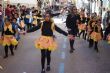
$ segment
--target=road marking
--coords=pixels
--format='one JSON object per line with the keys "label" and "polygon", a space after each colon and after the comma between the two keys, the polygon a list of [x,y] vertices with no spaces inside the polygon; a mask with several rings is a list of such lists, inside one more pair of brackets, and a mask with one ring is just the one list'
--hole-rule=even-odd
{"label": "road marking", "polygon": [[65,43],[63,46],[63,49],[67,48],[66,47]]}
{"label": "road marking", "polygon": [[64,59],[65,59],[65,52],[62,52],[61,54],[61,58]]}
{"label": "road marking", "polygon": [[63,50],[64,49],[66,49],[66,44],[67,38],[64,38]]}
{"label": "road marking", "polygon": [[[61,53],[61,57],[64,61],[65,57],[65,52],[64,52],[65,51],[66,47],[66,44],[67,38],[64,38],[64,43],[62,49],[63,51],[64,49],[63,53],[62,51]],[[64,73],[64,63],[60,63],[59,69],[59,73]]]}
{"label": "road marking", "polygon": [[60,63],[59,69],[59,73],[64,73],[64,63]]}
{"label": "road marking", "polygon": [[64,40],[65,44],[67,40],[67,39],[66,37]]}

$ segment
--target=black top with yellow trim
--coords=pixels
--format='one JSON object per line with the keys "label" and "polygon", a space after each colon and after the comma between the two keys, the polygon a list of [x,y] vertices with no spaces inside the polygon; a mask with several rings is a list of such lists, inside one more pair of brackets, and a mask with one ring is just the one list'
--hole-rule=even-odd
{"label": "black top with yellow trim", "polygon": [[80,17],[80,20],[83,25],[86,21],[86,17]]}
{"label": "black top with yellow trim", "polygon": [[3,30],[2,31],[2,35],[1,33],[2,37],[4,35],[15,35],[16,30],[13,28],[11,24],[10,23],[9,27],[4,26]]}
{"label": "black top with yellow trim", "polygon": [[97,33],[101,33],[101,37],[103,37],[103,32],[101,26],[98,26],[97,24],[93,26],[93,31]]}
{"label": "black top with yellow trim", "polygon": [[39,25],[34,27],[29,30],[27,30],[27,33],[36,31],[37,30],[41,28],[42,33],[40,33],[44,36],[53,36],[53,31],[55,28],[56,31],[66,36],[68,35],[65,31],[61,30],[58,26],[54,25],[53,29],[54,28],[53,30],[52,28],[52,24],[54,24],[50,21],[45,21],[41,24],[39,24]]}

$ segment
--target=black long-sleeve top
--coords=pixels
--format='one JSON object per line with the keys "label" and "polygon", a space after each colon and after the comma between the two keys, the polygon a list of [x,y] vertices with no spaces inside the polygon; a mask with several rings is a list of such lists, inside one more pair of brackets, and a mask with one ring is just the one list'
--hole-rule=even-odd
{"label": "black long-sleeve top", "polygon": [[2,34],[1,33],[2,37],[4,35],[14,35],[14,34],[16,31],[15,29],[11,29],[13,30],[13,33],[11,31],[10,32],[8,28],[5,32],[3,27]]}
{"label": "black long-sleeve top", "polygon": [[78,15],[73,15],[69,14],[67,17],[66,21],[66,25],[68,29],[71,29],[71,31],[69,31],[69,35],[70,34],[76,35],[78,31],[77,20],[81,21],[80,20],[80,15],[76,14]]}
{"label": "black long-sleeve top", "polygon": [[90,18],[87,18],[86,16],[86,20],[87,26],[89,24]]}
{"label": "black long-sleeve top", "polygon": [[99,29],[97,25],[94,25],[94,31],[98,33],[101,33],[102,38],[103,36],[102,27],[100,31],[97,29]]}
{"label": "black long-sleeve top", "polygon": [[13,23],[12,24],[12,31],[14,32],[9,31],[8,27],[6,31],[4,31],[4,28],[3,28],[1,36],[2,34],[2,36],[5,35],[15,35],[16,34],[16,30],[19,28],[21,30],[23,29],[19,26],[17,25],[19,24]]}
{"label": "black long-sleeve top", "polygon": [[[41,31],[43,32],[41,34],[44,36],[53,36],[53,31],[51,27],[52,26],[52,22],[50,22],[44,21],[43,24],[39,24],[39,25],[34,27],[29,30],[27,30],[27,33],[36,31],[37,30],[41,28],[42,28]],[[67,33],[55,25],[54,26],[55,30],[60,33],[66,36],[69,35]]]}
{"label": "black long-sleeve top", "polygon": [[80,23],[84,23],[82,24],[86,23],[86,17],[82,17],[80,21],[82,22]]}

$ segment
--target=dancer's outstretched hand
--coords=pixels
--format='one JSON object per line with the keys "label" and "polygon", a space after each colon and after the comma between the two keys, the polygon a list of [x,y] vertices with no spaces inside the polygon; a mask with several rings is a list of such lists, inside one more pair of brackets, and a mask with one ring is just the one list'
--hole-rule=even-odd
{"label": "dancer's outstretched hand", "polygon": [[21,31],[18,33],[25,35],[26,33],[26,31]]}
{"label": "dancer's outstretched hand", "polygon": [[75,36],[70,34],[69,33],[68,37],[70,40],[74,40],[75,38]]}

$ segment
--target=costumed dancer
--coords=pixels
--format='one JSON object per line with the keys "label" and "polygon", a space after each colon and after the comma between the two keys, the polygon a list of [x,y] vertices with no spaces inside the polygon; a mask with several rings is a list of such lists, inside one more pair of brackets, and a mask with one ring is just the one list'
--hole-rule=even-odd
{"label": "costumed dancer", "polygon": [[93,27],[96,23],[96,17],[92,16],[94,15],[92,13],[91,16],[89,23],[88,21],[87,32],[88,40],[89,44],[89,48],[91,48],[93,43],[93,41],[90,37],[90,36],[93,31]]}
{"label": "costumed dancer", "polygon": [[93,26],[93,31],[90,36],[91,39],[93,43],[92,42],[91,47],[92,47],[94,43],[94,48],[98,53],[99,51],[98,47],[98,43],[101,39],[102,41],[103,35],[101,24],[101,19],[99,17],[96,21],[96,22]]}
{"label": "costumed dancer", "polygon": [[56,50],[57,46],[57,45],[54,38],[53,39],[53,34],[54,30],[55,30],[64,35],[67,36],[68,34],[55,25],[52,21],[51,23],[51,14],[50,13],[46,13],[44,17],[45,21],[44,20],[42,24],[37,24],[39,25],[32,28],[33,29],[28,30],[25,32],[20,32],[22,33],[26,33],[27,32],[28,33],[33,32],[39,29],[41,29],[41,34],[42,34],[40,38],[35,41],[35,46],[36,48],[41,50],[41,61],[42,69],[41,73],[45,73],[45,62],[47,57],[47,66],[46,71],[50,71],[51,70],[50,66],[51,58],[51,51],[52,51]]}
{"label": "costumed dancer", "polygon": [[91,14],[87,13],[86,22],[86,29],[85,36],[85,40],[86,38],[88,42],[89,38],[89,37],[87,33],[88,31],[88,27],[90,19],[90,15]]}
{"label": "costumed dancer", "polygon": [[34,14],[37,12],[33,13],[33,20],[32,24],[33,26],[37,26],[37,24],[42,23],[40,22],[44,20],[41,15],[36,14],[38,15]]}
{"label": "costumed dancer", "polygon": [[14,51],[13,50],[14,46],[18,44],[18,42],[14,36],[15,30],[15,28],[13,28],[11,23],[9,22],[11,21],[6,21],[4,27],[2,31],[2,36],[3,42],[2,43],[4,47],[5,53],[4,59],[5,58],[9,57],[8,56],[8,48],[10,48],[11,54],[12,55],[14,55]]}
{"label": "costumed dancer", "polygon": [[80,21],[80,16],[77,11],[77,9],[74,5],[71,9],[71,13],[67,16],[66,22],[66,26],[68,30],[69,36],[70,34],[73,39],[68,40],[70,41],[70,53],[73,53],[74,49],[75,51],[74,46],[75,36],[77,35],[78,31],[78,24]]}
{"label": "costumed dancer", "polygon": [[80,16],[81,20],[79,26],[78,24],[79,30],[79,37],[80,37],[82,33],[83,35],[83,39],[86,39],[85,34],[86,26],[85,22],[86,24],[86,19],[84,10],[81,10]]}

